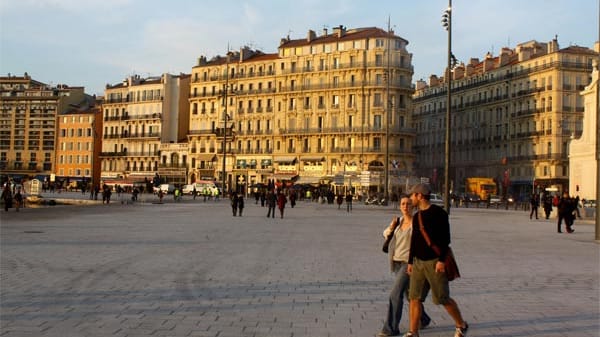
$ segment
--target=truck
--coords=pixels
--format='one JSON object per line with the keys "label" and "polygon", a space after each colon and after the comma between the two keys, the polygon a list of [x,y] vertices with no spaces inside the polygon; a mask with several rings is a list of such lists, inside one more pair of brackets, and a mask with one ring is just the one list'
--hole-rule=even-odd
{"label": "truck", "polygon": [[496,184],[492,178],[478,177],[469,177],[471,178],[466,178],[465,189],[466,194],[474,194],[478,196],[482,201],[488,200],[492,195],[497,195],[497,188]]}

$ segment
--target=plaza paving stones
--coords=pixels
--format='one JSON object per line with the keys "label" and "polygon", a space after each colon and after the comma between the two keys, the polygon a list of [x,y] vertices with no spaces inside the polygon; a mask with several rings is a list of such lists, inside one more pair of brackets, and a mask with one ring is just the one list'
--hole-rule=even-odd
{"label": "plaza paving stones", "polygon": [[[198,337],[373,336],[380,330],[386,311],[388,292],[392,282],[386,255],[381,252],[382,231],[396,212],[390,207],[355,205],[352,214],[333,206],[300,201],[295,209],[286,208],[285,218],[266,218],[266,209],[247,199],[243,217],[232,217],[228,201],[208,201],[185,199],[177,204],[167,197],[164,204],[156,204],[155,197],[145,194],[137,204],[120,203],[30,208],[0,213],[0,336],[20,337],[29,336],[75,337],[86,336],[194,336]],[[600,336],[600,245],[594,241],[594,224],[589,220],[577,220],[574,234],[556,234],[556,219],[529,220],[528,214],[520,210],[452,209],[451,222],[454,248],[463,277],[451,283],[451,292],[471,327],[468,336],[595,337]],[[424,337],[453,336],[453,323],[442,307],[435,307],[428,298],[425,306],[433,319],[431,327],[421,332]],[[406,316],[402,319],[401,330],[407,330]]]}

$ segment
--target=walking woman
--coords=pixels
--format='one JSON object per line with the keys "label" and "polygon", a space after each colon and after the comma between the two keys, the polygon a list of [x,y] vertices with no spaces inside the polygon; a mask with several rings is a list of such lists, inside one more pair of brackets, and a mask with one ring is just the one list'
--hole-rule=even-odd
{"label": "walking woman", "polygon": [[285,206],[287,202],[287,199],[285,195],[280,191],[279,192],[277,200],[277,204],[280,211],[280,215],[283,219]]}
{"label": "walking woman", "polygon": [[[384,231],[383,234],[386,239],[392,235],[388,250],[391,271],[396,276],[390,293],[387,316],[383,328],[377,337],[396,336],[400,335],[399,326],[402,315],[404,297],[408,292],[409,283],[410,279],[407,273],[407,269],[412,231],[413,209],[411,199],[407,196],[402,196],[400,200],[400,210],[402,214],[400,218],[395,218]],[[421,317],[421,327],[425,327],[430,324],[431,319],[424,311]],[[422,300],[427,296],[428,289],[424,289]]]}

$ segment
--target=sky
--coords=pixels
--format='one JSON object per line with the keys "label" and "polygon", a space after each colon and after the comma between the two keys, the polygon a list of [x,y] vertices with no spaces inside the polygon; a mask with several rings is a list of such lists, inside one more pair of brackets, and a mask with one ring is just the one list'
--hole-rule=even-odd
{"label": "sky", "polygon": [[[318,32],[342,25],[347,28],[376,27],[387,29],[388,19],[395,34],[409,41],[407,49],[413,56],[414,80],[427,79],[431,74],[442,75],[446,64],[447,34],[441,24],[441,18],[449,0],[222,0],[218,1],[188,0],[0,0],[0,74],[22,76],[26,71],[33,79],[52,85],[84,86],[87,94],[103,95],[106,84],[117,84],[130,75],[156,76],[166,72],[174,74],[184,73],[189,74],[200,56],[210,57],[226,54],[228,44],[234,51],[246,45],[267,53],[276,53],[281,38],[288,36],[292,39],[305,38],[309,29]],[[472,58],[483,59],[488,51],[497,56],[499,49],[532,40],[548,42],[557,35],[560,48],[576,45],[593,48],[599,34],[599,0],[452,0],[452,51],[459,61],[467,62]]]}

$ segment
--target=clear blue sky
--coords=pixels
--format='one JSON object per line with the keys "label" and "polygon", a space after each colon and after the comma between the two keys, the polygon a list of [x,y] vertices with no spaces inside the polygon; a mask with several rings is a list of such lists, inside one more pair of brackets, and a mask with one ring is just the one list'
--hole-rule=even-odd
{"label": "clear blue sky", "polygon": [[[26,72],[35,79],[50,84],[63,83],[72,86],[84,86],[89,94],[103,94],[105,83],[115,84],[132,73],[146,76],[164,73],[190,73],[199,56],[204,55],[209,58],[218,54],[225,54],[228,42],[234,50],[246,44],[268,53],[276,52],[280,39],[289,34],[292,39],[305,38],[309,28],[320,33],[324,26],[330,29],[343,24],[348,28],[375,26],[386,29],[389,16],[395,33],[409,41],[408,49],[413,55],[414,81],[432,74],[442,74],[446,63],[447,34],[440,24],[442,12],[447,8],[448,0],[411,1],[407,0],[299,0],[223,0],[217,1],[185,0],[0,0],[0,73],[4,76],[9,73],[22,76]],[[548,43],[556,34],[561,48],[573,45],[591,47],[598,38],[598,0],[453,0],[453,52],[460,61],[467,61],[472,57],[482,58],[490,50],[495,56],[501,48],[532,40]]]}

